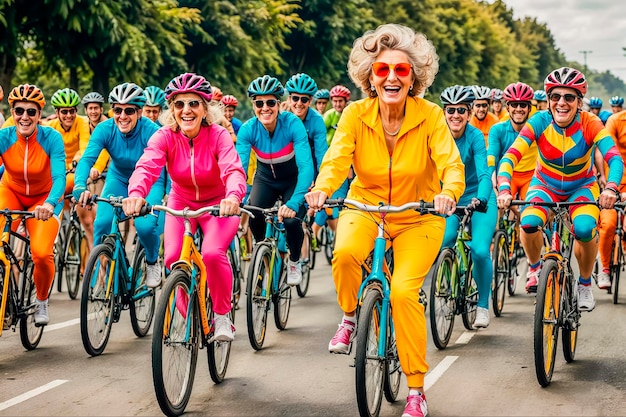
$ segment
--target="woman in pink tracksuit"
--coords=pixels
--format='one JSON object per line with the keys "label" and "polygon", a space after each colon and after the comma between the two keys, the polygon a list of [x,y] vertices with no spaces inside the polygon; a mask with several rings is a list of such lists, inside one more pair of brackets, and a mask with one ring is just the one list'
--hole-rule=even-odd
{"label": "woman in pink tracksuit", "polygon": [[[238,228],[240,218],[232,216],[239,213],[239,206],[246,193],[246,177],[231,137],[227,130],[214,122],[220,118],[221,110],[210,104],[212,93],[211,85],[200,75],[185,73],[171,80],[165,91],[171,113],[167,125],[158,130],[151,138],[129,181],[128,198],[124,200],[124,210],[127,215],[137,214],[145,203],[145,197],[161,172],[162,167],[166,166],[172,183],[167,206],[176,209],[193,209],[220,204],[220,217],[207,214],[192,220],[192,227],[200,226],[205,236],[201,250],[204,263],[213,271],[207,278],[215,315],[215,336],[217,340],[231,341],[234,337],[234,327],[227,314],[231,308],[232,276],[231,267],[226,256],[226,251]],[[167,268],[179,259],[184,231],[184,220],[166,214],[164,255]]]}

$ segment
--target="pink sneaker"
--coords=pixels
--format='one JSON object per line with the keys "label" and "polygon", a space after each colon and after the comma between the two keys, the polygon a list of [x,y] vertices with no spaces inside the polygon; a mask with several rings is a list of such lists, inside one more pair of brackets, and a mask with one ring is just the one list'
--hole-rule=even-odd
{"label": "pink sneaker", "polygon": [[329,343],[329,351],[333,353],[348,354],[349,352],[349,348],[355,329],[355,324],[349,321],[344,319],[340,325],[336,333]]}
{"label": "pink sneaker", "polygon": [[535,270],[531,270],[530,268],[527,274],[527,280],[525,288],[527,293],[536,293],[537,291],[537,282],[541,271],[540,267]]}
{"label": "pink sneaker", "polygon": [[425,395],[422,394],[418,395],[409,395],[407,398],[407,403],[403,413],[401,417],[425,417],[428,413],[426,400]]}

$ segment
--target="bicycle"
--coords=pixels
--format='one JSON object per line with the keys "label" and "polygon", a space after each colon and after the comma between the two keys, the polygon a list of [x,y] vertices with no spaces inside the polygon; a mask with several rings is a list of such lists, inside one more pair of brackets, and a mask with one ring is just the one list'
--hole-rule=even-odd
{"label": "bicycle", "polygon": [[537,380],[542,387],[549,385],[553,375],[559,328],[563,331],[562,336],[563,352],[566,362],[570,363],[574,361],[581,314],[578,308],[578,280],[574,278],[570,261],[573,249],[572,234],[572,225],[567,208],[574,205],[589,204],[597,204],[593,201],[559,202],[540,202],[514,201],[510,204],[520,205],[525,204],[546,207],[554,214],[546,226],[551,233],[551,241],[550,248],[542,257],[543,265],[538,279],[533,331],[534,349],[534,358]]}
{"label": "bicycle", "polygon": [[[133,331],[137,337],[144,337],[148,332],[153,319],[155,304],[155,290],[145,286],[146,273],[145,250],[138,241],[132,262],[128,260],[119,226],[133,217],[124,216],[122,209],[122,197],[103,198],[93,195],[91,202],[104,202],[115,207],[110,234],[103,237],[102,242],[93,248],[86,264],[82,290],[80,317],[81,338],[86,352],[93,357],[102,354],[107,344],[113,323],[119,321],[122,310],[129,309]],[[143,211],[141,215],[146,215],[148,211]]]}
{"label": "bicycle", "polygon": [[461,315],[464,326],[468,330],[472,330],[476,315],[478,296],[477,284],[473,276],[473,264],[469,244],[471,237],[469,228],[471,216],[474,210],[470,207],[457,206],[456,213],[464,213],[458,229],[455,248],[443,248],[429,272],[428,277],[431,283],[430,292],[430,324],[433,341],[436,347],[441,350],[445,349],[449,342],[454,325],[455,315]]}
{"label": "bicycle", "polygon": [[612,285],[609,291],[612,295],[613,303],[618,305],[620,276],[626,264],[626,257],[624,253],[624,249],[625,239],[623,227],[624,211],[624,205],[622,204],[614,207],[617,212],[617,222],[616,229],[611,251],[610,266],[610,276]]}
{"label": "bicycle", "polygon": [[332,266],[332,261],[334,248],[335,244],[335,232],[327,225],[329,224],[324,224],[321,229],[319,234],[320,236],[319,241],[319,245],[322,247],[328,264]]}
{"label": "bicycle", "polygon": [[303,222],[304,236],[302,248],[302,263],[301,261],[302,269],[302,280],[300,284],[296,285],[296,290],[299,297],[305,297],[308,291],[310,280],[310,274],[315,265],[316,259],[316,253],[313,247],[313,233],[311,225],[312,220],[307,216]]}
{"label": "bicycle", "polygon": [[407,203],[401,206],[381,205],[367,205],[351,199],[327,199],[324,208],[342,207],[381,214],[381,218],[378,222],[378,232],[372,253],[371,267],[366,260],[364,268],[370,271],[361,284],[358,295],[356,336],[354,340],[355,348],[355,375],[357,402],[360,415],[370,417],[379,415],[383,394],[388,402],[395,402],[399,391],[402,372],[397,350],[390,300],[390,283],[392,266],[388,259],[390,251],[386,250],[388,240],[385,236],[384,226],[386,213],[397,213],[409,210],[416,210],[423,214],[433,212],[433,203],[415,202]]}
{"label": "bicycle", "polygon": [[244,205],[245,210],[261,212],[266,221],[266,231],[264,240],[255,243],[249,270],[246,290],[247,308],[247,328],[250,344],[254,350],[261,350],[265,339],[267,323],[267,315],[271,305],[274,306],[274,320],[276,327],[280,330],[286,329],[291,303],[291,287],[287,283],[287,274],[286,263],[283,259],[283,254],[287,253],[283,224],[278,222],[277,217],[278,209],[281,204],[279,200],[274,207],[267,209],[248,205]]}
{"label": "bicycle", "polygon": [[232,269],[233,287],[231,304],[233,312],[232,314],[234,323],[235,310],[239,309],[239,303],[241,295],[241,284],[244,279],[243,273],[241,241],[239,235],[236,234],[227,251],[227,257]]}
{"label": "bicycle", "polygon": [[230,354],[231,342],[214,340],[213,312],[211,300],[207,285],[207,271],[195,242],[189,219],[198,217],[206,213],[219,214],[219,206],[205,207],[198,210],[174,210],[165,206],[153,205],[151,211],[165,211],[171,215],[184,218],[185,231],[179,260],[175,262],[163,288],[156,311],[152,342],[152,360],[153,382],[157,399],[161,409],[167,416],[177,416],[183,413],[189,401],[194,380],[198,353],[198,348],[207,348],[208,365],[211,378],[216,384],[224,381]]}
{"label": "bicycle", "polygon": [[[62,285],[63,276],[65,278],[70,299],[76,299],[80,286],[80,282],[82,278],[81,269],[84,254],[87,252],[87,243],[84,231],[80,223],[76,209],[75,203],[72,203],[67,218],[64,229],[63,250],[57,254],[58,258],[57,267],[57,283],[59,291]],[[73,198],[69,194],[66,199]]]}
{"label": "bicycle", "polygon": [[[25,349],[32,350],[37,347],[42,337],[44,326],[36,325],[34,319],[36,294],[33,276],[33,263],[30,251],[30,241],[27,236],[12,231],[11,226],[15,216],[22,216],[22,225],[26,218],[32,218],[34,212],[4,209],[0,212],[0,216],[4,216],[6,220],[2,234],[0,249],[0,287],[2,291],[0,295],[0,317],[4,318],[0,328],[0,337],[4,330],[14,329],[19,324],[21,342]],[[22,246],[16,255],[11,244],[11,238],[15,240]]]}

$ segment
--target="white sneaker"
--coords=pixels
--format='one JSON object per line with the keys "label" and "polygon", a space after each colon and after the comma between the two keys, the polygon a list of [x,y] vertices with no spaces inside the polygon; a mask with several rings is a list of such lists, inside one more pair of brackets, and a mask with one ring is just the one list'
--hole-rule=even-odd
{"label": "white sneaker", "polygon": [[585,311],[589,312],[593,310],[595,306],[595,300],[592,291],[591,285],[583,285],[579,283],[578,288],[578,306],[580,311]]}
{"label": "white sneaker", "polygon": [[228,315],[221,315],[215,314],[214,323],[215,327],[214,334],[214,339],[218,341],[229,342],[234,341],[235,332],[235,328],[231,320]]}
{"label": "white sneaker", "polygon": [[147,287],[151,288],[155,288],[161,286],[161,267],[160,262],[157,261],[154,265],[147,264],[146,271],[146,283]]}
{"label": "white sneaker", "polygon": [[302,280],[302,270],[301,265],[299,261],[294,262],[288,259],[287,268],[287,284],[291,286],[295,286],[300,284]]}
{"label": "white sneaker", "polygon": [[476,316],[473,327],[476,329],[479,328],[487,328],[490,322],[490,315],[489,310],[485,308],[477,307]]}
{"label": "white sneaker", "polygon": [[35,305],[35,309],[34,320],[37,327],[46,325],[49,323],[48,306],[48,300],[42,301],[36,299]]}
{"label": "white sneaker", "polygon": [[611,288],[611,282],[610,275],[603,271],[598,274],[597,279],[597,284],[598,288],[606,290]]}

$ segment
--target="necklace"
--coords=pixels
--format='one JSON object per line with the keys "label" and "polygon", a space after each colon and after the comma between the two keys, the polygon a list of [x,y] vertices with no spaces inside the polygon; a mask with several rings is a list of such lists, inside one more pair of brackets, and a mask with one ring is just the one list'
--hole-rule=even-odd
{"label": "necklace", "polygon": [[400,123],[400,127],[394,132],[389,132],[385,127],[381,120],[381,124],[383,128],[384,132],[390,136],[394,136],[398,135],[399,132],[401,128],[404,118],[403,118]]}

